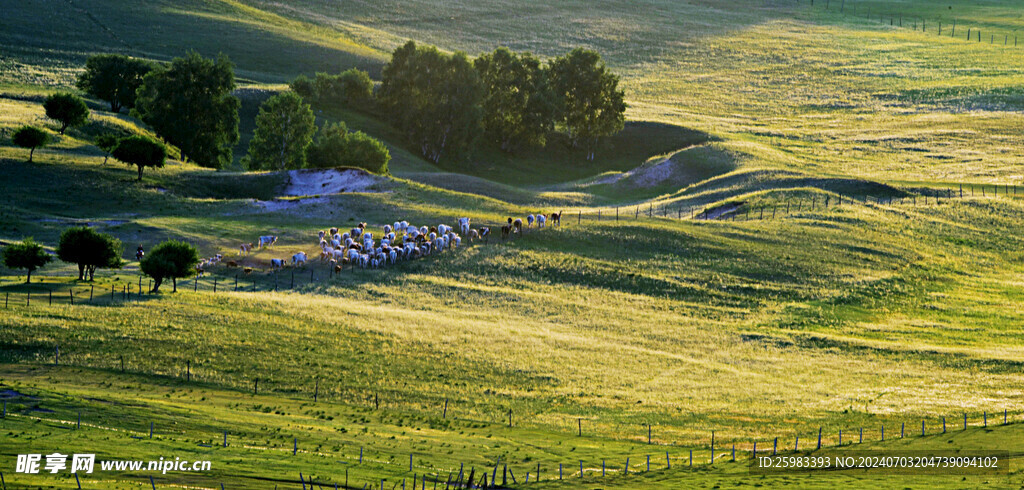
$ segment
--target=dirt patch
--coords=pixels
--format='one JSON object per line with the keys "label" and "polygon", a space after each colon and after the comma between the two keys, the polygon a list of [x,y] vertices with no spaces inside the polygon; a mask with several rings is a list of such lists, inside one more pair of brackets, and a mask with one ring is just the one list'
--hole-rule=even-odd
{"label": "dirt patch", "polygon": [[737,212],[745,203],[741,202],[739,203],[730,203],[722,205],[712,209],[706,210],[703,214],[703,219],[727,219],[736,214]]}
{"label": "dirt patch", "polygon": [[282,199],[267,201],[263,201],[255,200],[256,204],[266,211],[271,212],[288,211],[296,209],[306,205],[327,203],[327,198],[323,197],[315,197],[317,198],[299,199]]}
{"label": "dirt patch", "polygon": [[352,192],[382,192],[382,185],[387,179],[359,169],[336,169],[314,170],[305,169],[288,171],[288,181],[283,192],[283,196],[303,196]]}

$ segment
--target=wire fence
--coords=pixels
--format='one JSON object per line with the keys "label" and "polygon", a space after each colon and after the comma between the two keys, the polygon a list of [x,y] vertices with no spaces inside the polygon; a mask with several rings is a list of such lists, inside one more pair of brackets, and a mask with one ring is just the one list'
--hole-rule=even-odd
{"label": "wire fence", "polygon": [[[906,14],[897,6],[871,7],[876,2],[863,2],[856,0],[795,0],[798,4],[805,3],[811,8],[816,8],[862,18],[895,27],[907,28],[924,33],[933,34],[938,37],[948,37],[954,39],[962,39],[967,42],[982,43],[1006,47],[1021,47],[1024,39],[1021,39],[1017,30],[1008,31],[974,25],[952,16],[939,14],[943,9],[937,7],[932,16]],[[943,5],[936,2],[936,6]]]}
{"label": "wire fence", "polygon": [[[519,455],[516,461],[505,461],[499,456],[487,462],[439,461],[436,452],[413,451],[396,455],[393,451],[363,445],[332,451],[323,448],[323,439],[280,436],[281,442],[274,443],[267,439],[248,439],[227,429],[215,432],[186,432],[152,422],[136,421],[136,425],[115,425],[93,422],[81,411],[68,413],[52,412],[52,416],[10,412],[5,399],[0,418],[18,417],[39,422],[48,422],[71,430],[96,430],[140,442],[157,441],[159,448],[166,448],[168,442],[208,449],[212,455],[217,448],[233,448],[260,455],[274,454],[274,459],[312,455],[334,459],[338,466],[320,467],[307,475],[329,475],[333,476],[276,476],[275,481],[285,484],[349,489],[410,488],[499,488],[516,487],[553,480],[593,481],[599,478],[618,477],[653,472],[684,471],[704,472],[715,465],[750,462],[760,456],[807,454],[824,449],[854,447],[861,444],[918,438],[1019,423],[1024,419],[1024,413],[1010,410],[963,412],[949,415],[914,419],[889,425],[821,427],[815,432],[789,434],[777,437],[721,441],[711,429],[707,443],[689,446],[659,443],[652,438],[654,425],[637,427],[645,432],[648,450],[559,462],[547,452],[535,456],[547,458],[544,462],[535,461],[533,457]],[[349,477],[349,468],[360,468],[360,482],[353,482]],[[587,440],[595,436],[584,434],[582,427],[576,437]],[[378,473],[370,482],[365,473]],[[152,487],[157,488],[157,481],[149,476]],[[161,486],[180,486],[176,483]]]}

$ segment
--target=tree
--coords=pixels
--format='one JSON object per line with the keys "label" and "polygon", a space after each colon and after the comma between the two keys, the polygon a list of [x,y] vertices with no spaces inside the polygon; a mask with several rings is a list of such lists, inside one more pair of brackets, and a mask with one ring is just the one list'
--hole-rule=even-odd
{"label": "tree", "polygon": [[190,277],[195,271],[195,267],[199,262],[198,249],[184,242],[171,240],[159,244],[147,255],[140,261],[140,270],[145,274],[153,278],[154,282],[153,292],[157,292],[164,279],[171,278],[173,286],[172,292],[176,292],[176,279]]}
{"label": "tree", "polygon": [[156,168],[163,167],[166,159],[167,151],[164,145],[147,137],[139,135],[133,135],[120,140],[111,153],[114,158],[124,163],[137,166],[138,174],[138,181],[142,181],[143,170],[146,166]]}
{"label": "tree", "polygon": [[111,153],[117,146],[121,139],[116,135],[112,133],[105,133],[97,136],[95,140],[95,145],[105,153],[104,164],[105,165]]}
{"label": "tree", "polygon": [[153,64],[147,61],[117,54],[102,54],[90,56],[87,60],[85,70],[78,78],[76,85],[79,89],[95,97],[110,103],[112,112],[119,113],[122,107],[130,109],[134,107],[138,88],[142,85],[143,79],[154,68]]}
{"label": "tree", "polygon": [[157,134],[167,142],[180,148],[182,155],[205,167],[220,168],[231,162],[232,148],[239,140],[238,124],[240,100],[230,94],[235,88],[233,66],[226,56],[222,55],[215,60],[204,59],[197,52],[189,52],[186,57],[174,59],[169,66],[156,69],[147,74],[138,90],[136,106],[131,113],[154,128]]}
{"label": "tree", "polygon": [[58,93],[50,95],[46,98],[43,104],[47,117],[58,121],[61,125],[59,132],[62,136],[68,127],[80,126],[86,122],[89,114],[89,110],[83,99],[73,94],[63,93]]}
{"label": "tree", "polygon": [[498,143],[501,150],[510,153],[522,145],[544,145],[548,134],[553,131],[556,106],[548,81],[547,70],[542,67],[540,61],[530,53],[516,54],[506,48],[499,48],[492,53],[483,55],[474,60],[474,65],[479,73],[485,90],[485,95],[482,102],[484,127],[489,137]]}
{"label": "tree", "polygon": [[624,92],[618,89],[618,76],[608,71],[599,54],[593,51],[577,48],[565,56],[556,59],[550,66],[552,86],[561,103],[561,119],[568,130],[571,142],[575,148],[581,144],[586,147],[588,160],[593,160],[597,142],[601,137],[613,135],[624,127],[626,105],[624,101]]}
{"label": "tree", "polygon": [[320,131],[315,142],[311,145],[308,151],[308,166],[317,168],[354,167],[362,168],[378,174],[387,174],[390,160],[390,153],[383,143],[361,132],[348,132],[344,123],[325,125]]}
{"label": "tree", "polygon": [[30,149],[30,154],[28,162],[32,163],[33,155],[35,149],[46,145],[51,141],[51,137],[50,133],[38,128],[31,126],[23,126],[14,132],[12,136],[12,140],[14,144],[20,147]]}
{"label": "tree", "polygon": [[315,97],[316,93],[315,87],[313,81],[305,75],[298,75],[290,84],[291,90],[300,96],[311,100]]}
{"label": "tree", "polygon": [[272,97],[263,103],[256,118],[256,128],[248,150],[248,168],[273,170],[298,169],[305,166],[307,149],[311,143],[316,129],[314,115],[309,105],[295,92],[287,91]]}
{"label": "tree", "polygon": [[4,263],[6,267],[14,269],[27,269],[27,275],[26,284],[30,283],[32,272],[39,268],[45,266],[54,258],[46,252],[40,244],[34,242],[32,238],[27,238],[20,243],[9,244],[4,250],[3,255]]}
{"label": "tree", "polygon": [[96,268],[121,268],[123,264],[121,257],[123,249],[121,241],[113,236],[99,233],[88,227],[75,227],[67,229],[61,234],[56,252],[59,259],[65,262],[78,264],[79,280],[83,280],[87,274],[89,282],[93,280]]}
{"label": "tree", "polygon": [[480,131],[482,111],[480,105],[484,91],[478,74],[464,53],[458,52],[452,55],[443,54],[434,47],[418,47],[411,41],[395,50],[391,61],[385,66],[378,98],[396,126],[405,132],[410,142],[418,147],[421,155],[437,163],[445,152],[459,153],[470,149]]}

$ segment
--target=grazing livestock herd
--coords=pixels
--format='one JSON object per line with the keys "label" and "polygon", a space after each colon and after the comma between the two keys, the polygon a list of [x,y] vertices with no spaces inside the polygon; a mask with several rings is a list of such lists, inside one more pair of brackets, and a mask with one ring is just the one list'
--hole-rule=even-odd
{"label": "grazing livestock herd", "polygon": [[[337,273],[345,266],[376,269],[462,247],[464,236],[469,242],[489,240],[490,228],[486,226],[473,228],[469,217],[458,218],[456,226],[441,223],[435,226],[415,226],[406,221],[398,221],[381,226],[379,239],[366,223],[361,223],[347,231],[334,228],[318,231],[316,241],[320,250],[319,261],[326,264]],[[290,261],[282,258],[270,258],[270,269],[274,271],[290,266],[296,267],[306,265],[309,259],[305,251],[293,254]],[[240,244],[238,256],[249,255],[254,249],[268,248],[277,242],[278,236],[260,236],[255,243]],[[531,229],[536,222],[537,228],[544,228],[549,220],[554,225],[560,225],[560,213],[526,215],[526,227]],[[508,225],[502,226],[502,239],[523,233],[523,219],[508,217]],[[218,255],[204,261],[200,267],[217,264],[223,258]],[[228,267],[238,266],[237,262],[229,260]]]}

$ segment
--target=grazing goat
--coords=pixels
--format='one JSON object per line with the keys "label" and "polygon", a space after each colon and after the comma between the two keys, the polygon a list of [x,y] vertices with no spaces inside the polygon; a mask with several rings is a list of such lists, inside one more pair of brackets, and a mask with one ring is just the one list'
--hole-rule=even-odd
{"label": "grazing goat", "polygon": [[239,255],[248,255],[253,247],[253,243],[245,243],[240,245],[239,250]]}
{"label": "grazing goat", "polygon": [[248,275],[252,273],[253,269],[254,268],[248,267],[247,267],[243,269],[243,271],[244,275]]}
{"label": "grazing goat", "polygon": [[284,265],[284,260],[282,259],[276,258],[272,258],[271,261],[271,269],[274,270],[283,269]]}
{"label": "grazing goat", "polygon": [[562,214],[561,212],[557,213],[552,212],[550,216],[552,223],[553,226],[560,226],[560,219]]}
{"label": "grazing goat", "polygon": [[513,231],[518,234],[522,235],[522,227],[523,223],[522,219],[518,218],[516,218],[512,224],[513,226]]}
{"label": "grazing goat", "polygon": [[460,228],[460,233],[464,235],[468,235],[470,230],[470,218],[466,217],[458,218],[459,230]]}
{"label": "grazing goat", "polygon": [[305,252],[300,252],[295,254],[292,258],[292,262],[293,266],[305,265],[307,261],[307,256]]}
{"label": "grazing goat", "polygon": [[532,228],[535,218],[533,214],[530,214],[526,216],[526,220],[527,218],[528,228]]}
{"label": "grazing goat", "polygon": [[258,242],[258,248],[262,249],[270,246],[271,245],[275,244],[278,238],[277,236],[260,236]]}
{"label": "grazing goat", "polygon": [[226,265],[228,267],[235,268],[233,267],[238,267],[238,263],[235,261],[228,261]]}
{"label": "grazing goat", "polygon": [[474,229],[470,229],[468,233],[467,232],[468,239],[472,242],[475,240],[480,238],[479,232],[478,231]]}
{"label": "grazing goat", "polygon": [[509,237],[511,233],[512,227],[511,225],[503,225],[501,229],[502,237],[503,240],[508,238]]}
{"label": "grazing goat", "polygon": [[538,228],[544,228],[546,223],[546,216],[543,214],[538,214],[537,216],[537,220]]}

